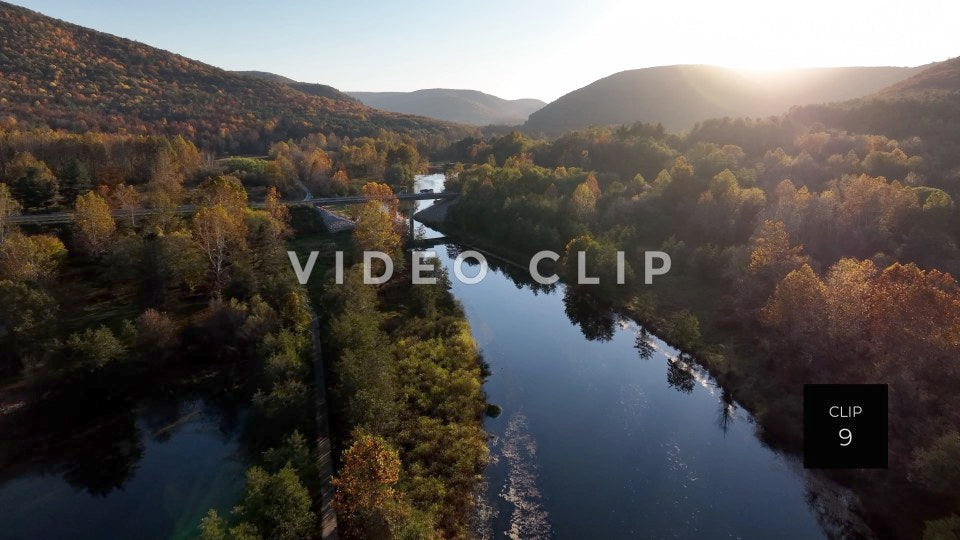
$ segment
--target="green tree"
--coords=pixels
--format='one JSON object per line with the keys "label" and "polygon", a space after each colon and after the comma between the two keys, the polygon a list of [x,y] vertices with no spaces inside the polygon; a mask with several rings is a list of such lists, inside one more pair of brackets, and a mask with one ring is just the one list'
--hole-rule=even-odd
{"label": "green tree", "polygon": [[271,448],[264,453],[264,463],[269,471],[276,472],[285,467],[294,467],[302,483],[306,486],[318,487],[319,474],[314,456],[309,443],[299,430],[294,430],[283,442],[279,447]]}
{"label": "green tree", "polygon": [[63,169],[60,178],[60,191],[65,206],[73,206],[77,197],[91,190],[93,186],[92,179],[89,168],[85,162],[78,160],[74,160]]}
{"label": "green tree", "polygon": [[701,336],[699,320],[695,315],[685,309],[670,316],[668,321],[668,325],[670,329],[670,337],[681,349],[689,351],[694,349],[700,342]]}
{"label": "green tree", "polygon": [[29,153],[24,152],[17,155],[7,166],[7,170],[11,192],[22,204],[25,209],[31,211],[43,211],[56,203],[59,191],[59,182],[45,163],[36,159]]}
{"label": "green tree", "polygon": [[281,540],[299,540],[311,536],[317,518],[312,509],[312,503],[309,492],[301,483],[295,469],[291,466],[284,466],[274,475],[259,467],[253,467],[247,470],[246,487],[241,503],[233,510],[236,517],[241,523],[246,523],[262,538]]}
{"label": "green tree", "polygon": [[3,298],[4,308],[0,312],[0,372],[15,372],[30,360],[41,356],[46,348],[39,345],[53,334],[54,326],[56,321],[57,305],[54,299],[40,288],[25,283],[3,280],[0,283],[0,298]]}
{"label": "green tree", "polygon": [[95,329],[89,328],[80,333],[71,334],[66,342],[66,349],[71,362],[71,367],[80,367],[90,370],[102,368],[126,355],[126,348],[107,326],[101,326]]}

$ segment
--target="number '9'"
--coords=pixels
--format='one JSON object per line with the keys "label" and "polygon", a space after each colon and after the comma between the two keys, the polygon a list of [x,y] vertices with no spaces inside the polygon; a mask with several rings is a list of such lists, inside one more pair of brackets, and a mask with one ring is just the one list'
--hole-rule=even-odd
{"label": "number '9'", "polygon": [[844,447],[848,446],[852,444],[853,436],[852,431],[848,428],[844,428],[839,430],[839,436],[842,442],[839,444]]}

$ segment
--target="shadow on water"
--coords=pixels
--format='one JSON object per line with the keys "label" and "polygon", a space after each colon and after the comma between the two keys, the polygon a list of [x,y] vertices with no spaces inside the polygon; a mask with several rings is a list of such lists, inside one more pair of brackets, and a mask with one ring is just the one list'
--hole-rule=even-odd
{"label": "shadow on water", "polygon": [[241,439],[248,400],[184,389],[158,388],[156,392],[136,398],[102,398],[66,393],[0,415],[0,502],[5,526],[0,531],[0,538],[93,538],[138,536],[144,538],[192,537],[201,518],[211,506],[227,513],[240,496],[248,457]]}

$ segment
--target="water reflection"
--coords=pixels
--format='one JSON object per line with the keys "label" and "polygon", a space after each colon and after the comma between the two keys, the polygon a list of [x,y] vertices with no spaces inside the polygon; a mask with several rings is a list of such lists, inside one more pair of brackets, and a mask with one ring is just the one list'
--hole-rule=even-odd
{"label": "water reflection", "polygon": [[241,401],[224,400],[217,402],[190,395],[168,395],[132,402],[119,401],[110,406],[98,401],[50,400],[0,416],[0,429],[4,434],[0,455],[0,503],[5,527],[0,532],[0,538],[88,538],[121,537],[161,538],[194,536],[198,522],[209,507],[228,512],[241,492],[247,457],[240,440],[245,412]]}
{"label": "water reflection", "polygon": [[614,334],[618,318],[610,307],[597,300],[589,291],[581,287],[567,286],[563,296],[564,311],[571,322],[579,326],[585,338],[591,341],[605,342],[611,340]]}
{"label": "water reflection", "polygon": [[691,394],[694,388],[696,380],[688,365],[679,357],[667,359],[667,382],[669,386],[682,393]]}
{"label": "water reflection", "polygon": [[717,427],[725,434],[727,433],[735,417],[736,411],[736,405],[731,393],[724,389],[722,392],[721,398],[718,402],[718,414]]}
{"label": "water reflection", "polygon": [[640,328],[640,329],[635,338],[634,347],[637,349],[639,357],[644,360],[650,359],[653,355],[657,348],[652,336],[645,328]]}

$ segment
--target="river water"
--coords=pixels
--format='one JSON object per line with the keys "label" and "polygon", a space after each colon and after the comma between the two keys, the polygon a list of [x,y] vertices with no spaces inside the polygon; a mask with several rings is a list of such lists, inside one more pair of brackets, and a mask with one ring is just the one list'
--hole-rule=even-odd
{"label": "river water", "polygon": [[152,539],[197,537],[199,521],[211,507],[227,517],[242,493],[247,460],[240,439],[246,415],[243,408],[214,406],[199,400],[173,399],[139,405],[131,410],[96,416],[96,423],[83,425],[92,415],[82,414],[74,420],[55,418],[63,413],[33,415],[19,420],[29,432],[40,432],[40,437],[28,440],[5,440],[0,455],[0,538],[22,540],[131,538]]}
{"label": "river water", "polygon": [[[824,536],[807,498],[802,464],[763,445],[757,438],[751,416],[724,397],[722,389],[690,360],[680,359],[678,352],[632,323],[604,314],[585,314],[562,285],[551,291],[536,290],[522,279],[525,269],[494,269],[495,263],[481,284],[467,285],[453,279],[453,293],[465,308],[475,338],[493,372],[485,386],[489,401],[503,408],[499,417],[487,419],[492,461],[485,471],[486,491],[481,513],[481,530],[487,538],[819,538]],[[435,248],[439,259],[453,277],[452,259],[461,247],[452,244]],[[442,189],[443,175],[420,176],[417,188]],[[423,229],[427,237],[441,236],[435,231]],[[471,277],[477,271],[468,267],[463,272]]]}

